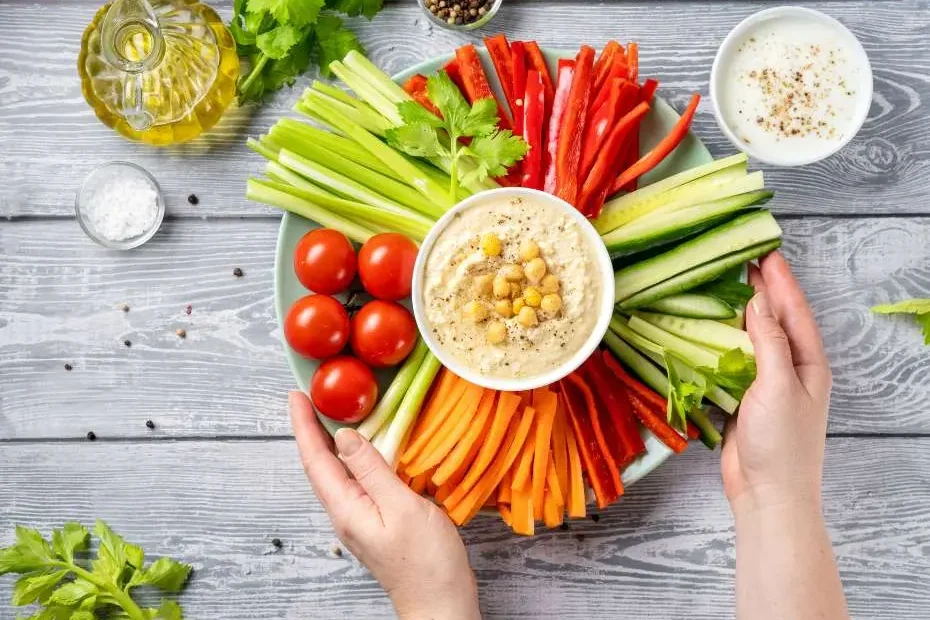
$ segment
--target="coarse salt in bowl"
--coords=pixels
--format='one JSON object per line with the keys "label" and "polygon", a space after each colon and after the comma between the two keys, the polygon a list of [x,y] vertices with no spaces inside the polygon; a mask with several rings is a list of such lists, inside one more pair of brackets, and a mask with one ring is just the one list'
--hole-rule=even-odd
{"label": "coarse salt in bowl", "polygon": [[143,168],[128,162],[110,162],[96,168],[85,178],[76,196],[76,217],[83,230],[92,240],[109,249],[127,250],[140,246],[151,238],[161,225],[165,211],[164,200],[156,180]]}

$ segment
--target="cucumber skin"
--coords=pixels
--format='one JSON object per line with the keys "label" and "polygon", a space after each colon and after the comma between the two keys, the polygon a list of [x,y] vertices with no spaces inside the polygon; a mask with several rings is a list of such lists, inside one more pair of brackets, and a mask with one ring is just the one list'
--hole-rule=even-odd
{"label": "cucumber skin", "polygon": [[[737,316],[737,312],[727,303],[713,296],[696,293],[684,293],[662,299],[642,309],[680,317],[687,318],[718,320],[728,320]],[[711,310],[712,305],[717,311]]]}
{"label": "cucumber skin", "polygon": [[620,303],[618,307],[622,310],[628,310],[637,309],[655,302],[666,297],[687,291],[716,278],[732,267],[745,263],[765,255],[781,247],[781,238],[772,241],[761,243],[741,251],[730,254],[716,260],[680,274],[665,281],[643,290]]}

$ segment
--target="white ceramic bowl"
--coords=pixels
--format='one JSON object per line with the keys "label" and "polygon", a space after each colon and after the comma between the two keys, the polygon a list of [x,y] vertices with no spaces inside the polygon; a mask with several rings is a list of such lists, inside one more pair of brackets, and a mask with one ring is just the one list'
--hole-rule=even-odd
{"label": "white ceramic bowl", "polygon": [[[868,58],[860,42],[844,25],[834,18],[816,10],[793,6],[780,6],[761,11],[750,16],[737,25],[727,36],[719,48],[712,67],[710,79],[710,91],[715,117],[722,131],[737,148],[765,163],[782,166],[796,166],[810,164],[829,157],[844,147],[857,133],[866,119],[871,105],[873,89],[872,73]],[[763,22],[778,18],[790,18],[816,24],[833,32],[852,55],[851,62],[860,68],[855,111],[849,126],[841,140],[824,144],[823,149],[805,156],[792,155],[792,149],[786,148],[763,151],[739,137],[724,117],[721,109],[722,83],[726,78],[724,68],[729,62],[748,32]]]}
{"label": "white ceramic bowl", "polygon": [[[599,235],[587,219],[570,204],[553,195],[536,190],[523,188],[500,188],[479,193],[467,198],[451,209],[433,226],[420,247],[414,269],[412,287],[412,303],[415,317],[420,333],[431,351],[445,367],[468,381],[486,388],[505,391],[519,391],[533,389],[554,383],[578,368],[596,349],[608,327],[614,304],[614,282],[612,265],[606,248]],[[521,378],[502,378],[485,376],[460,362],[438,343],[434,337],[424,308],[423,291],[425,272],[425,264],[435,242],[448,225],[459,213],[490,201],[504,201],[520,197],[544,204],[569,216],[577,222],[596,259],[594,267],[601,284],[601,297],[597,319],[591,334],[580,349],[576,351],[561,364],[545,373],[536,376]]]}

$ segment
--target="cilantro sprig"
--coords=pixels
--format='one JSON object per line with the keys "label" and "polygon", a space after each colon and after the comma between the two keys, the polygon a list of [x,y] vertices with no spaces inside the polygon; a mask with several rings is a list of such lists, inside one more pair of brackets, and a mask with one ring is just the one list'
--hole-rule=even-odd
{"label": "cilantro sprig", "polygon": [[10,573],[23,575],[14,584],[12,602],[16,607],[38,603],[43,608],[25,620],[93,620],[98,617],[125,618],[129,620],[183,620],[181,607],[174,600],[164,599],[159,608],[143,608],[132,599],[131,590],[139,586],[150,586],[165,592],[176,593],[181,591],[189,578],[192,566],[164,557],[146,565],[144,551],[138,546],[126,542],[102,521],[98,520],[93,531],[99,541],[96,558],[86,559],[90,544],[90,533],[82,524],[68,522],[60,529],[53,530],[50,542],[34,529],[17,526],[15,544],[0,550],[0,575]]}
{"label": "cilantro sprig", "polygon": [[896,303],[879,305],[872,307],[871,312],[879,314],[911,314],[918,325],[922,327],[924,339],[924,344],[930,345],[930,299],[910,299],[901,301]]}
{"label": "cilantro sprig", "polygon": [[329,65],[333,60],[340,60],[352,49],[364,51],[355,34],[345,27],[342,20],[334,13],[341,13],[351,17],[363,15],[371,20],[381,9],[383,0],[235,0],[230,30],[237,45],[237,54],[250,60],[250,72],[241,78],[237,86],[239,103],[261,100],[265,94],[294,83],[296,77],[308,69],[313,59],[317,62],[323,75],[330,76]]}
{"label": "cilantro sprig", "polygon": [[[427,95],[441,113],[441,119],[416,102],[406,101],[398,104],[398,111],[405,124],[388,130],[386,136],[389,145],[410,155],[421,157],[447,157],[451,160],[450,175],[450,193],[454,201],[459,182],[465,184],[507,174],[507,169],[522,158],[528,150],[526,142],[508,130],[500,130],[497,104],[493,98],[483,98],[469,105],[455,84],[443,70],[427,79]],[[463,174],[460,170],[460,163],[466,160],[471,164]],[[470,138],[468,145],[462,143],[462,138]]]}

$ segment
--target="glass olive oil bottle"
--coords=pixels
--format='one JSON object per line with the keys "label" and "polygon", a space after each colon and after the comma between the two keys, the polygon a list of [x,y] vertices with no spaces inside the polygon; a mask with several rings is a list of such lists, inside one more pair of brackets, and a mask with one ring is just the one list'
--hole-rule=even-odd
{"label": "glass olive oil bottle", "polygon": [[192,139],[213,126],[233,100],[239,71],[239,62],[232,37],[213,8],[194,0],[116,0],[100,9],[84,32],[78,62],[83,94],[99,119],[125,137],[155,145],[177,144]]}

